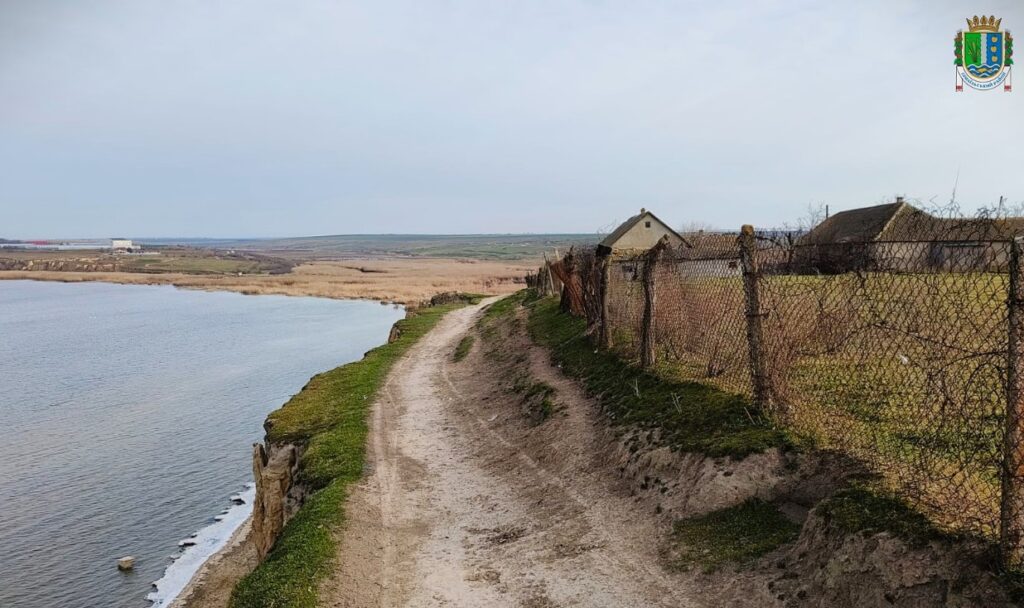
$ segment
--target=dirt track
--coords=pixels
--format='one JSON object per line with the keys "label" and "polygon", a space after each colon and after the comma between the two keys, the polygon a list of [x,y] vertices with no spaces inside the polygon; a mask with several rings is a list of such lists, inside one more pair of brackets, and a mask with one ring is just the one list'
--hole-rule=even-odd
{"label": "dirt track", "polygon": [[479,313],[479,306],[452,312],[394,367],[372,419],[369,458],[372,470],[351,495],[336,568],[322,589],[322,605],[350,608],[447,606],[544,608],[566,606],[620,607],[704,605],[686,578],[666,573],[659,564],[656,539],[664,533],[643,506],[618,490],[602,459],[591,408],[577,388],[542,360],[531,361],[531,367],[557,389],[561,414],[539,427],[529,427],[518,407],[495,386],[500,369],[487,369],[477,351],[463,364],[451,363],[454,346]]}

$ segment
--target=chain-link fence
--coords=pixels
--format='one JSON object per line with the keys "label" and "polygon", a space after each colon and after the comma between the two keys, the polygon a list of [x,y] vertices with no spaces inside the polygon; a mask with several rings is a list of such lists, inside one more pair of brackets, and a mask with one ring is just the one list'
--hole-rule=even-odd
{"label": "chain-link fence", "polygon": [[824,448],[840,450],[869,465],[885,485],[948,530],[1001,539],[1009,561],[1019,567],[1024,545],[1024,509],[1020,506],[1024,476],[1024,447],[1020,441],[1021,374],[1017,344],[1024,343],[1024,313],[1019,311],[1021,294],[1019,242],[987,231],[979,235],[957,234],[955,239],[815,243],[792,233],[758,233],[749,230],[740,234],[703,235],[675,249],[662,244],[640,255],[599,257],[573,252],[562,281],[579,280],[579,295],[562,296],[565,308],[586,316],[606,346],[641,365],[653,365],[674,378],[699,382],[748,396],[779,423]]}
{"label": "chain-link fence", "polygon": [[888,485],[945,528],[992,536],[998,531],[1002,444],[1007,393],[1009,242],[892,242],[793,246],[769,240],[758,252],[763,260],[758,278],[763,315],[764,350],[772,401],[785,409],[785,422],[798,432],[812,437],[825,447],[840,449],[871,465]]}

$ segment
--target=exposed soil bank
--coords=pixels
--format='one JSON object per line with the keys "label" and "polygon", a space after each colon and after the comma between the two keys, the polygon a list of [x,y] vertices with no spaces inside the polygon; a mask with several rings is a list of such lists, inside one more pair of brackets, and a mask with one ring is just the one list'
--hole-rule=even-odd
{"label": "exposed soil bank", "polygon": [[170,604],[171,608],[222,608],[228,606],[231,594],[238,581],[248,574],[267,556],[284,527],[301,505],[308,491],[304,485],[297,482],[297,464],[302,447],[290,444],[266,444],[253,445],[253,470],[255,482],[255,494],[252,513],[224,548],[207,560],[180,595]]}

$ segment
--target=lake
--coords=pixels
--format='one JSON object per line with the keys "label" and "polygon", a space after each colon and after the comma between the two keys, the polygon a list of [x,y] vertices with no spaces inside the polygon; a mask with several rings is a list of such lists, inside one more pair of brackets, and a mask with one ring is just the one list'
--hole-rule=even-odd
{"label": "lake", "polygon": [[[167,286],[128,286],[98,283],[65,284],[28,281],[0,281],[0,605],[4,608],[138,608],[150,605],[145,596],[179,550],[177,543],[209,525],[251,481],[251,444],[262,440],[264,417],[301,389],[311,375],[360,358],[364,352],[386,341],[391,324],[404,316],[404,310],[371,302],[181,290]],[[137,558],[134,571],[119,573],[115,561],[126,554]]]}

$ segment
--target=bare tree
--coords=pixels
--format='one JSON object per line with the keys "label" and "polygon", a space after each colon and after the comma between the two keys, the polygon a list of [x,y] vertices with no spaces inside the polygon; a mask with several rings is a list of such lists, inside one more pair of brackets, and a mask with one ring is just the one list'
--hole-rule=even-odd
{"label": "bare tree", "polygon": [[826,203],[822,201],[815,203],[808,203],[806,210],[802,216],[791,222],[785,222],[782,224],[781,231],[789,234],[804,234],[820,224],[826,219],[828,214]]}

